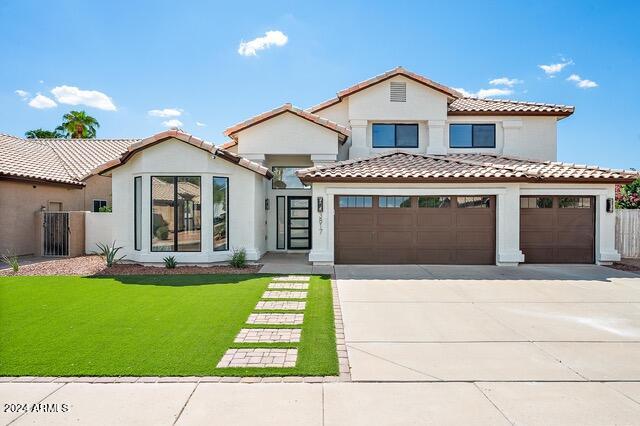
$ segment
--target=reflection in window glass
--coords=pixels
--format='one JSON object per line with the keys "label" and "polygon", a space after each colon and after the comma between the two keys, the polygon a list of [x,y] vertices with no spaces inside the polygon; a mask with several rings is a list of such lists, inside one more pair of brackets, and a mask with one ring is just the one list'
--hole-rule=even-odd
{"label": "reflection in window glass", "polygon": [[408,197],[402,196],[379,196],[379,207],[384,208],[411,208],[411,198],[407,196]]}
{"label": "reflection in window glass", "polygon": [[141,250],[142,234],[142,177],[139,176],[134,178],[134,250]]}
{"label": "reflection in window glass", "polygon": [[174,177],[172,176],[151,177],[152,218],[152,232],[151,251],[175,251],[174,208],[175,204]]}
{"label": "reflection in window glass", "polygon": [[553,197],[521,197],[520,203],[520,207],[529,209],[540,208],[553,208]]}
{"label": "reflection in window glass", "polygon": [[450,197],[439,197],[431,196],[429,197],[423,196],[418,197],[418,207],[423,208],[446,208],[450,207],[451,199]]}
{"label": "reflection in window glass", "polygon": [[303,167],[285,167],[275,166],[272,168],[273,174],[272,185],[272,189],[307,189],[311,187],[307,185],[304,185],[295,173],[296,171],[305,168]]}
{"label": "reflection in window glass", "polygon": [[449,130],[450,148],[495,148],[495,124],[450,124]]}
{"label": "reflection in window glass", "polygon": [[395,146],[395,126],[392,124],[372,124],[372,144],[373,148],[386,148]]}
{"label": "reflection in window glass", "polygon": [[200,196],[201,192],[200,177],[177,177],[177,201],[176,205],[177,221],[176,227],[177,237],[177,251],[184,252],[201,250],[201,205]]}
{"label": "reflection in window glass", "polygon": [[228,240],[228,197],[229,185],[228,178],[224,177],[214,177],[213,180],[213,239],[214,251],[225,251],[229,249]]}
{"label": "reflection in window glass", "polygon": [[591,197],[560,197],[559,202],[559,208],[591,208]]}
{"label": "reflection in window glass", "polygon": [[339,196],[339,208],[372,208],[372,196]]}
{"label": "reflection in window glass", "polygon": [[490,208],[490,197],[472,196],[464,196],[462,197],[457,197],[457,203],[459,208]]}
{"label": "reflection in window glass", "polygon": [[285,249],[286,229],[286,225],[285,196],[277,196],[276,198],[277,232],[277,242],[276,249]]}

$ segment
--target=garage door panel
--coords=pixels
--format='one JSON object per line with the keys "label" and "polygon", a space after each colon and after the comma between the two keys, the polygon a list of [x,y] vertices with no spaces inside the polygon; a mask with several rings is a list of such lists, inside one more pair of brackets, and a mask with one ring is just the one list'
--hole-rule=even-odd
{"label": "garage door panel", "polygon": [[[520,246],[527,263],[594,263],[595,236],[595,204],[593,198],[589,208],[560,208],[560,199],[564,196],[552,196],[553,202],[550,207],[544,208],[521,207],[520,214]],[[521,206],[532,205],[531,203],[521,202]]]}
{"label": "garage door panel", "polygon": [[398,246],[402,247],[407,246],[413,245],[413,241],[414,233],[411,231],[377,231],[377,241],[380,245],[397,247]]}
{"label": "garage door panel", "polygon": [[495,197],[491,197],[490,208],[458,208],[454,202],[448,207],[419,207],[417,197],[412,197],[411,207],[378,207],[378,198],[373,196],[372,208],[358,208],[340,207],[336,199],[335,226],[335,263],[388,264],[495,264]]}

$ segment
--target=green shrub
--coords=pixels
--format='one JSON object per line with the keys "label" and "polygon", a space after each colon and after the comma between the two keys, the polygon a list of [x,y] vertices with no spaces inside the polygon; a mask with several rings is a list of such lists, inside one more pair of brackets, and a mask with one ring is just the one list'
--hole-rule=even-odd
{"label": "green shrub", "polygon": [[634,182],[624,185],[616,185],[616,207],[622,209],[640,209],[640,179],[636,179]]}
{"label": "green shrub", "polygon": [[103,206],[99,208],[98,212],[106,212],[111,213],[112,211],[112,206]]}
{"label": "green shrub", "polygon": [[242,268],[246,266],[246,250],[243,248],[239,249],[233,249],[233,252],[230,261],[230,265],[235,268]]}
{"label": "green shrub", "polygon": [[6,254],[2,255],[0,258],[1,260],[9,265],[14,273],[17,273],[19,269],[19,264],[18,257],[14,254],[7,250]]}
{"label": "green shrub", "polygon": [[100,243],[96,244],[99,250],[98,252],[94,251],[94,253],[99,255],[104,258],[104,259],[108,268],[116,264],[126,257],[124,256],[119,257],[121,258],[117,258],[117,253],[123,247],[116,247],[114,242],[110,247],[108,244]]}
{"label": "green shrub", "polygon": [[167,226],[160,226],[162,227],[158,227],[155,234],[157,238],[161,239],[162,240],[167,240],[169,231]]}
{"label": "green shrub", "polygon": [[165,268],[169,269],[173,269],[177,266],[177,262],[174,256],[167,256],[169,257],[164,257],[163,259],[165,266]]}

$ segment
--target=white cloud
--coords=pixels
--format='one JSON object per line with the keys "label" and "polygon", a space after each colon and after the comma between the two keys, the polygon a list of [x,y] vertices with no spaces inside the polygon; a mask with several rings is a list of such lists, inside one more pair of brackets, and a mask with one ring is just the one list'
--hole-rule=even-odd
{"label": "white cloud", "polygon": [[509,89],[493,88],[487,89],[481,89],[477,92],[470,92],[462,88],[455,88],[453,89],[463,94],[464,97],[472,97],[481,98],[512,95],[513,90]]}
{"label": "white cloud", "polygon": [[57,106],[55,101],[39,93],[27,104],[30,106],[37,109],[44,109],[53,108]]}
{"label": "white cloud", "polygon": [[518,79],[512,79],[505,77],[500,77],[502,78],[498,78],[490,80],[489,83],[490,85],[494,85],[512,87],[517,84],[519,84],[523,83],[523,81]]}
{"label": "white cloud", "polygon": [[30,95],[29,92],[19,89],[17,90],[15,90],[15,92],[20,98],[25,99]]}
{"label": "white cloud", "polygon": [[208,125],[202,122],[196,121],[196,126],[201,127],[205,127]]}
{"label": "white cloud", "polygon": [[77,87],[64,85],[53,88],[51,92],[59,103],[71,105],[84,105],[107,111],[116,111],[117,109],[109,96],[101,92],[93,90],[82,90]]}
{"label": "white cloud", "polygon": [[165,126],[171,128],[179,128],[183,126],[183,124],[180,120],[176,119],[169,119],[171,120],[164,121],[161,123]]}
{"label": "white cloud", "polygon": [[599,87],[597,83],[591,80],[586,79],[582,79],[579,75],[575,74],[571,74],[567,79],[567,81],[575,82],[578,88],[592,88]]}
{"label": "white cloud", "polygon": [[238,54],[245,56],[256,56],[258,51],[266,49],[272,46],[284,46],[288,41],[288,37],[280,31],[267,31],[264,36],[256,38],[247,42],[241,41],[241,42],[238,48]]}
{"label": "white cloud", "polygon": [[563,60],[563,62],[553,64],[543,65],[538,65],[538,67],[542,69],[547,75],[552,76],[558,73],[563,70],[566,66],[573,64],[573,61],[569,60]]}
{"label": "white cloud", "polygon": [[149,116],[166,118],[173,117],[177,117],[182,115],[182,110],[170,108],[167,108],[163,109],[156,109],[148,111]]}

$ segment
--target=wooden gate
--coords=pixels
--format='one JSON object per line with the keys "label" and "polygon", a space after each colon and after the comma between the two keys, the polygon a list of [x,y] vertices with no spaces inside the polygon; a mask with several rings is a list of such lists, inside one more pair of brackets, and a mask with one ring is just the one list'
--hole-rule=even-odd
{"label": "wooden gate", "polygon": [[70,232],[69,221],[69,212],[44,212],[43,219],[43,256],[69,256],[69,236]]}

